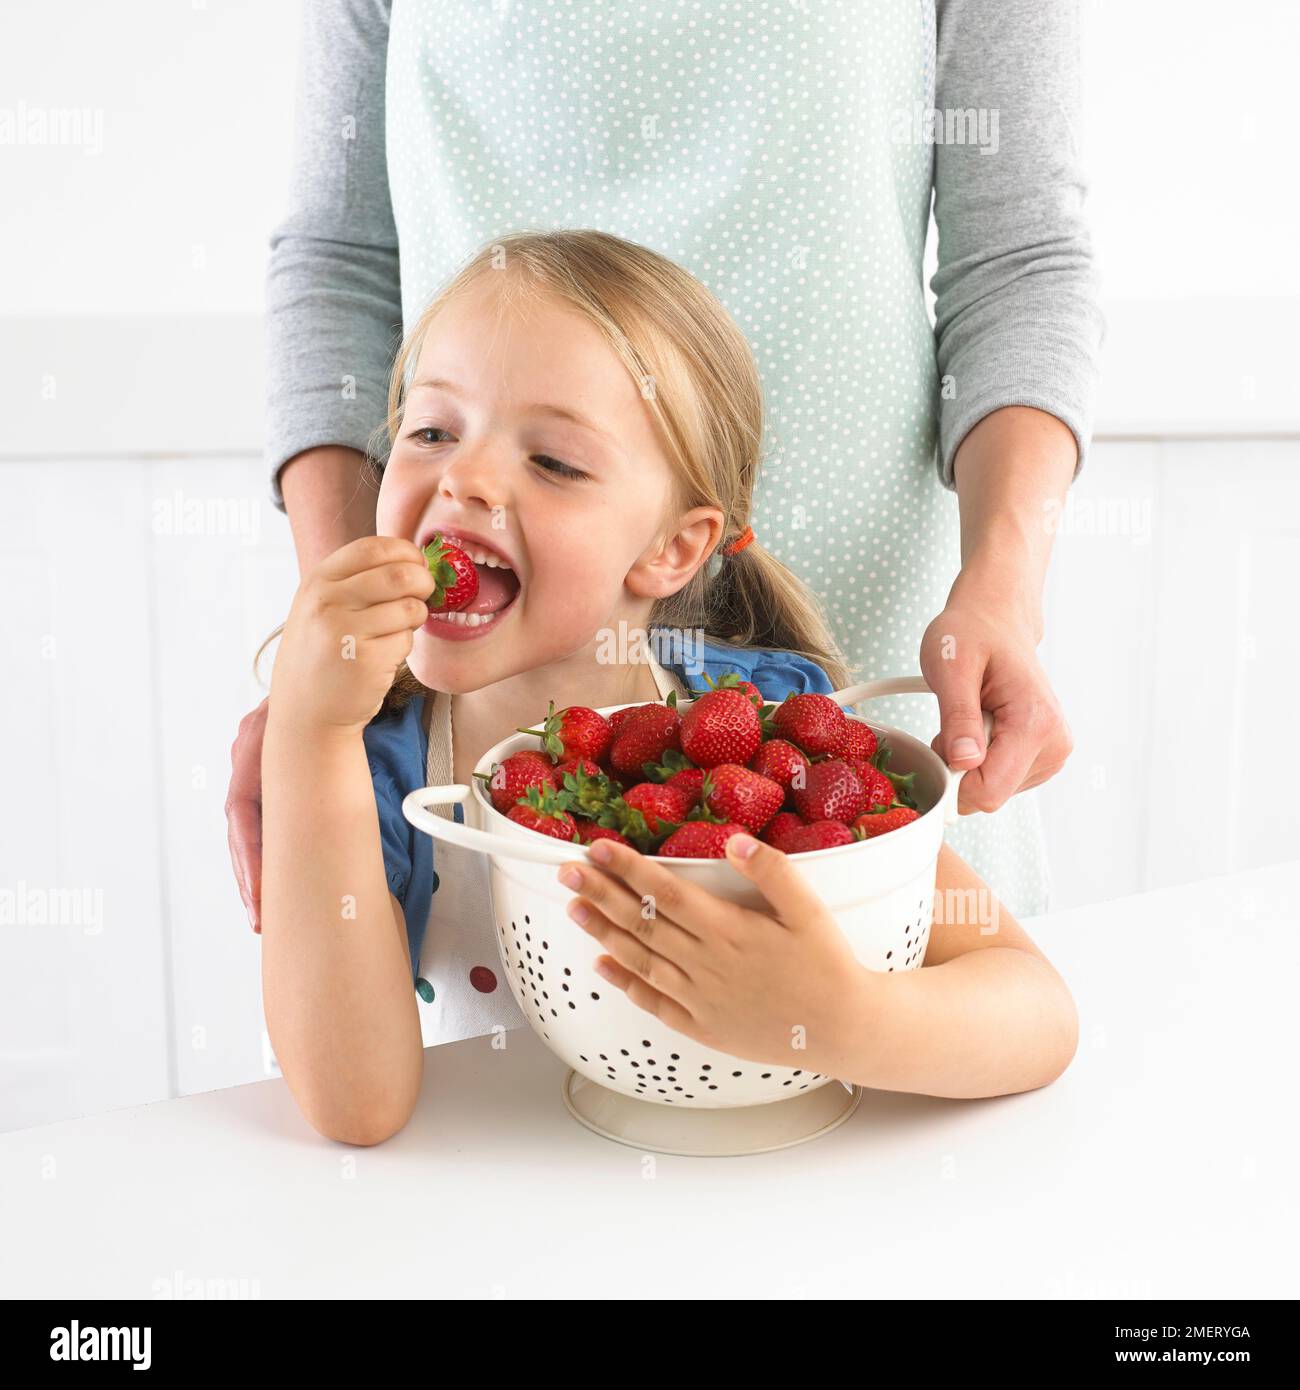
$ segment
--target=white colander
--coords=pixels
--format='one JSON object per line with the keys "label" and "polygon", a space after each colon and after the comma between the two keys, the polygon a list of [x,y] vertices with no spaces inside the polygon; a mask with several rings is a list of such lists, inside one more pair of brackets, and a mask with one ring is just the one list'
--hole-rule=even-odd
{"label": "white colander", "polygon": [[[800,1065],[796,1052],[785,1066],[747,1060],[702,1046],[641,1009],[594,971],[592,962],[606,950],[567,915],[567,904],[575,894],[556,880],[555,865],[588,857],[587,847],[551,839],[514,823],[495,809],[477,776],[471,784],[425,787],[404,797],[403,812],[409,822],[433,837],[489,854],[493,914],[504,971],[521,1011],[544,1043],[572,1068],[564,1080],[564,1101],[575,1117],[598,1133],[645,1150],[692,1155],[742,1154],[784,1147],[832,1130],[857,1108],[860,1090]],[[877,838],[791,857],[832,912],[861,964],[880,972],[915,970],[923,960],[931,924],[937,860],[946,824],[955,818],[959,778],[927,744],[899,730],[867,722],[892,751],[890,771],[913,774],[919,819]],[[663,859],[656,862],[721,897],[761,911],[767,906],[760,893],[723,860]],[[929,690],[920,676],[859,683],[830,696],[841,706],[854,706],[872,697]],[[484,753],[475,770],[486,775],[511,753],[538,746],[536,735],[515,733]],[[431,806],[476,799],[484,830],[431,813]]]}

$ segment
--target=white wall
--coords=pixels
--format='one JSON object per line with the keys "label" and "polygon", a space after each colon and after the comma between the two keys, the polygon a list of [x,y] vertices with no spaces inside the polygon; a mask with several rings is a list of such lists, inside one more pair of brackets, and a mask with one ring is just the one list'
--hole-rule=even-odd
{"label": "white wall", "polygon": [[[87,109],[102,113],[102,148],[0,146],[0,602],[12,657],[0,686],[0,751],[12,791],[0,806],[0,886],[88,888],[89,925],[0,930],[0,1129],[244,1081],[264,1074],[258,940],[248,929],[229,868],[222,806],[236,721],[261,695],[247,666],[260,639],[283,617],[296,578],[286,525],[269,503],[259,457],[262,272],[288,169],[297,5],[137,2],[124,8],[78,3],[31,6],[5,17],[0,106]],[[1288,4],[1244,0],[1229,16],[1207,3],[1088,4],[1090,106],[1084,128],[1110,329],[1095,452],[1075,488],[1050,575],[1043,656],[1077,737],[1075,759],[1042,793],[1060,907],[1294,856],[1300,814],[1272,742],[1287,735],[1288,695],[1300,675],[1293,644],[1300,445],[1294,317],[1300,295],[1294,252],[1300,222],[1286,117],[1299,14]],[[234,525],[169,526],[170,507],[215,504]]]}

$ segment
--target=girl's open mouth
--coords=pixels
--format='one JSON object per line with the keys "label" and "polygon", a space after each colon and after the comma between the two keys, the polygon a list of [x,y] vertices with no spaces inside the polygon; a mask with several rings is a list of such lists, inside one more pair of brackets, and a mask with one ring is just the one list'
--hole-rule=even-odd
{"label": "girl's open mouth", "polygon": [[450,640],[463,640],[483,635],[500,625],[503,617],[515,603],[521,588],[517,575],[503,565],[490,566],[476,561],[475,566],[479,579],[479,591],[465,610],[431,613],[421,630]]}

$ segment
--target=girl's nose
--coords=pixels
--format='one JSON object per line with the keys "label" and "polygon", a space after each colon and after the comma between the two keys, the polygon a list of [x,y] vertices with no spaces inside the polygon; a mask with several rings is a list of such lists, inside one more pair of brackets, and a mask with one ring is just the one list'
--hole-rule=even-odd
{"label": "girl's nose", "polygon": [[442,495],[455,500],[463,506],[478,503],[490,510],[499,505],[505,505],[502,486],[503,470],[500,458],[491,444],[482,443],[474,445],[460,445],[444,467],[439,483],[439,490]]}

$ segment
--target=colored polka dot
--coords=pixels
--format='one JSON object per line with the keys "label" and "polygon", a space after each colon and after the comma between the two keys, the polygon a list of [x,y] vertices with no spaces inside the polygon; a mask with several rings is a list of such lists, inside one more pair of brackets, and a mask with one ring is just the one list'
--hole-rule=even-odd
{"label": "colored polka dot", "polygon": [[487,967],[479,965],[472,968],[469,974],[470,983],[478,991],[485,994],[495,992],[498,983],[494,972]]}
{"label": "colored polka dot", "polygon": [[421,977],[416,980],[415,985],[416,992],[425,1003],[433,1003],[435,996],[435,992],[433,987],[428,980]]}

